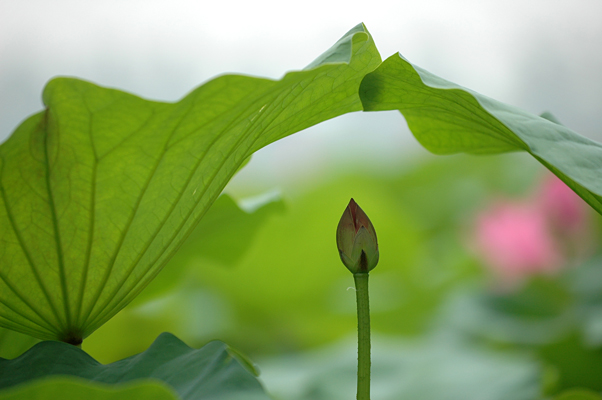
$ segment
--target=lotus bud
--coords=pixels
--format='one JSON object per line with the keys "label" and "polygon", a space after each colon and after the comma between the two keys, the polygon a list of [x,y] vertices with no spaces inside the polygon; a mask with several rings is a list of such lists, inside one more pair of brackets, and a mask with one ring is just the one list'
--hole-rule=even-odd
{"label": "lotus bud", "polygon": [[351,199],[338,224],[336,237],[338,250],[343,264],[353,273],[367,273],[373,269],[377,264],[379,259],[379,252],[376,234],[373,226],[369,218],[353,199]]}

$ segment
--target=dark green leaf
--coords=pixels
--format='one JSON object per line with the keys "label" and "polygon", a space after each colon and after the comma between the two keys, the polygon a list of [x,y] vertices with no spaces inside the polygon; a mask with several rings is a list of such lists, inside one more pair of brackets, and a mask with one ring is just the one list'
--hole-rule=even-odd
{"label": "dark green leaf", "polygon": [[62,375],[66,375],[105,384],[118,384],[141,380],[158,380],[174,389],[183,400],[194,399],[230,400],[239,399],[267,400],[268,398],[261,385],[246,367],[249,363],[245,359],[241,363],[239,354],[223,343],[214,341],[199,349],[192,349],[171,334],[164,333],[143,353],[106,365],[101,364],[77,347],[60,342],[48,341],[39,343],[21,356],[13,360],[0,359],[0,389],[8,389],[20,384],[31,383],[38,379]]}

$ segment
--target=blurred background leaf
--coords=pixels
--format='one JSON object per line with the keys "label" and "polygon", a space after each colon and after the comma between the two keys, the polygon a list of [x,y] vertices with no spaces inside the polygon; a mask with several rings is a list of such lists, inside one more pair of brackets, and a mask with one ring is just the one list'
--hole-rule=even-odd
{"label": "blurred background leaf", "polygon": [[565,392],[555,397],[554,396],[554,400],[601,400],[602,396],[598,393],[591,391],[587,390],[575,389],[576,390],[570,390]]}
{"label": "blurred background leaf", "polygon": [[12,359],[20,355],[36,343],[40,340],[31,336],[8,329],[4,328],[0,328],[0,358]]}
{"label": "blurred background leaf", "polygon": [[228,194],[223,194],[217,199],[191,234],[184,242],[178,251],[168,262],[162,271],[160,279],[153,280],[134,301],[134,304],[140,304],[170,290],[182,277],[190,264],[201,264],[205,262],[228,267],[234,267],[244,254],[252,245],[259,229],[266,222],[268,218],[284,211],[284,203],[277,193],[266,193],[245,201],[249,206],[249,212],[243,210]]}
{"label": "blurred background leaf", "polygon": [[[372,398],[382,400],[416,399],[517,400],[533,400],[539,398],[540,388],[540,369],[533,357],[515,352],[498,352],[476,345],[444,332],[413,340],[376,336],[373,341],[372,361]],[[353,398],[355,391],[355,377],[356,345],[355,338],[349,336],[348,340],[296,356],[269,358],[261,361],[266,386],[277,400],[341,400]]]}

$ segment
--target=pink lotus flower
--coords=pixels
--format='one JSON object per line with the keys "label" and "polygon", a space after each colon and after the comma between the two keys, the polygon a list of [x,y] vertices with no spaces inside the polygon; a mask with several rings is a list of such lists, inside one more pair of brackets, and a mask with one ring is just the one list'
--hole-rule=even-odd
{"label": "pink lotus flower", "polygon": [[477,217],[476,230],[476,246],[486,265],[490,267],[494,273],[504,280],[513,281],[527,275],[539,272],[552,272],[558,270],[563,262],[563,257],[557,250],[555,240],[550,232],[544,215],[531,205],[506,201],[497,203],[488,208]]}
{"label": "pink lotus flower", "polygon": [[559,179],[552,175],[545,179],[532,197],[521,201],[498,200],[477,215],[474,230],[474,249],[502,285],[511,285],[519,282],[532,275],[541,274],[552,274],[568,265],[572,250],[591,236],[587,216],[589,206]]}

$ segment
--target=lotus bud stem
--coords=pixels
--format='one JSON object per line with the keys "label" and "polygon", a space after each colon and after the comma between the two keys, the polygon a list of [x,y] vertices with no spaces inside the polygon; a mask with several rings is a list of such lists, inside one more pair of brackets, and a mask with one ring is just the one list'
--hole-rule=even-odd
{"label": "lotus bud stem", "polygon": [[371,358],[369,297],[368,282],[369,272],[377,265],[379,258],[379,253],[376,233],[370,220],[361,208],[351,199],[338,224],[336,237],[339,254],[343,263],[354,276],[356,291],[358,326],[358,363],[357,400],[370,400],[370,380]]}

